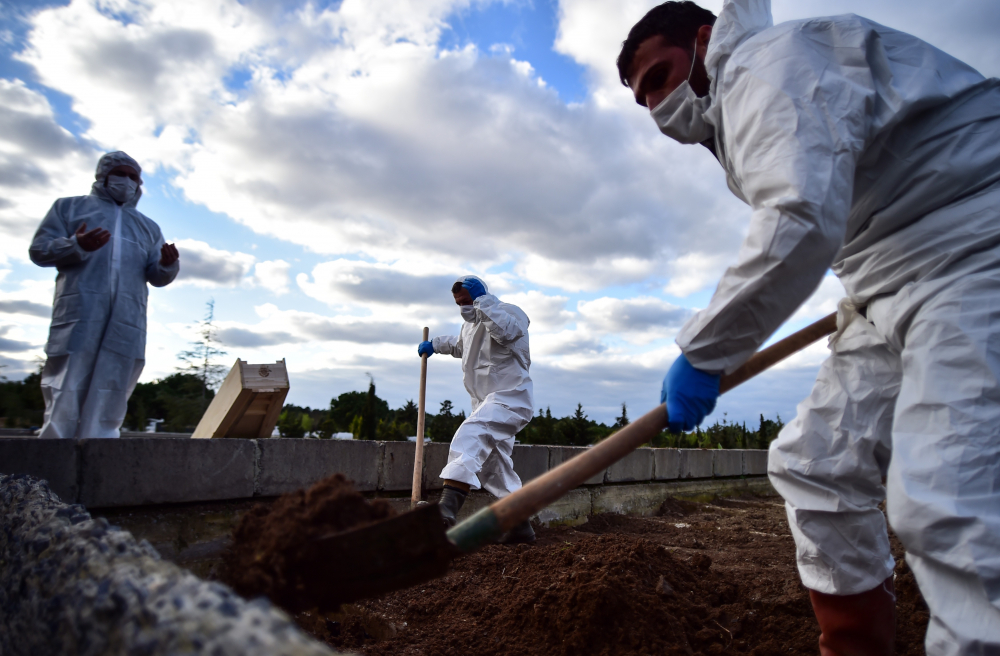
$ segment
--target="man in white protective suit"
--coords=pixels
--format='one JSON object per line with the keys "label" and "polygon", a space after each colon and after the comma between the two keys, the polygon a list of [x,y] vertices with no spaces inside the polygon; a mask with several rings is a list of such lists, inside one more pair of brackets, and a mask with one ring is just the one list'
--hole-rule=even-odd
{"label": "man in white protective suit", "polygon": [[147,283],[160,288],[173,281],[179,270],[179,256],[175,245],[165,243],[158,225],[135,209],[141,194],[141,166],[124,152],[116,151],[100,157],[90,195],[57,199],[44,218],[29,248],[30,259],[38,266],[58,268],[53,312],[41,384],[46,406],[41,438],[117,438],[126,413],[127,403],[143,368],[146,337]]}
{"label": "man in white protective suit", "polygon": [[[500,499],[521,488],[521,481],[513,467],[512,455],[515,434],[528,424],[533,414],[533,385],[529,375],[530,359],[527,315],[517,306],[502,302],[489,292],[484,282],[476,276],[461,276],[454,284],[451,292],[464,320],[459,336],[440,336],[419,344],[418,355],[449,354],[462,360],[464,385],[471,397],[472,413],[459,427],[451,441],[448,461],[440,475],[444,483],[439,505],[446,527],[455,526],[457,515],[470,490],[484,488]],[[507,544],[533,542],[536,536],[527,519],[500,540]]]}
{"label": "man in white protective suit", "polygon": [[620,77],[668,137],[709,148],[724,168],[730,189],[752,208],[749,230],[736,262],[726,271],[707,308],[694,315],[676,337],[682,353],[665,378],[662,392],[672,429],[691,430],[715,407],[720,375],[737,369],[808,298],[831,267],[849,293],[839,308],[838,332],[812,392],[770,448],[769,475],[784,499],[797,550],[798,567],[821,629],[822,654],[887,654],[892,652],[895,626],[892,558],[880,502],[886,498],[888,519],[907,549],[907,558],[931,611],[925,647],[929,654],[1000,654],[1000,80],[987,79],[965,64],[914,37],[850,14],[773,25],[768,0],[725,0],[718,19],[693,3],[669,2],[652,10],[632,28],[618,59]]}

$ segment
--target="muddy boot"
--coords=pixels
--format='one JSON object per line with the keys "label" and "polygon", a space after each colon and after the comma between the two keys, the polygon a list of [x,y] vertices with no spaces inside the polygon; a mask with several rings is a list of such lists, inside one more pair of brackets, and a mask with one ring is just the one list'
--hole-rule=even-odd
{"label": "muddy boot", "polygon": [[810,590],[810,597],[815,614],[821,629],[819,644],[821,656],[892,656],[894,649],[895,627],[895,598],[893,580],[891,576],[873,590],[853,595],[832,595]]}
{"label": "muddy boot", "polygon": [[533,543],[535,540],[535,534],[529,520],[526,520],[516,526],[499,540],[499,544],[507,544],[509,545],[527,543]]}
{"label": "muddy boot", "polygon": [[440,499],[438,503],[440,512],[446,528],[452,528],[457,522],[457,515],[465,501],[468,495],[468,493],[453,487],[445,485],[442,491]]}

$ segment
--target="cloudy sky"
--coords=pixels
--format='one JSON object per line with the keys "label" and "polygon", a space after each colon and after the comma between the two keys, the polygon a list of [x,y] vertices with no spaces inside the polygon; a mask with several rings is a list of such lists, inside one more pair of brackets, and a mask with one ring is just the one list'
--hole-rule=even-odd
{"label": "cloudy sky", "polygon": [[[581,403],[592,418],[611,422],[623,401],[635,416],[657,403],[661,378],[677,354],[673,336],[693,310],[704,306],[742,239],[750,212],[727,191],[722,170],[706,150],[670,142],[618,82],[613,60],[628,29],[654,2],[646,0],[345,0],[338,2],[195,0],[0,2],[0,362],[13,380],[36,367],[46,338],[55,271],[35,267],[27,258],[27,243],[54,199],[87,193],[97,158],[104,151],[124,149],[144,166],[144,196],[139,206],[181,250],[181,277],[168,288],[150,290],[146,382],[173,372],[208,299],[213,299],[227,360],[288,360],[292,403],[322,407],[341,392],[366,388],[368,372],[393,407],[417,395],[419,364],[414,350],[425,324],[433,335],[455,332],[461,320],[448,290],[457,274],[476,272],[504,300],[520,305],[530,317],[536,403],[562,416]],[[775,21],[851,11],[920,36],[993,76],[1000,74],[1000,14],[990,0],[957,0],[946,7],[930,0],[774,0]],[[818,346],[722,399],[715,416],[755,422],[759,414],[789,418],[809,387],[826,349]],[[429,409],[448,399],[468,409],[457,360],[435,355],[429,365]],[[830,277],[782,331],[782,335],[832,311],[843,289]],[[722,0],[700,2],[717,12]]]}

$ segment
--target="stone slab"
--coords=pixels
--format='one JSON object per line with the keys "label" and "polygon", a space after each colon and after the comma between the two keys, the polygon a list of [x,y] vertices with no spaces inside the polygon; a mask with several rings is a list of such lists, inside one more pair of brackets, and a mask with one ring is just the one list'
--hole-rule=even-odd
{"label": "stone slab", "polygon": [[255,440],[219,439],[204,440],[149,438],[127,439],[85,439],[79,441],[79,502],[89,507],[113,507],[244,498],[253,496],[255,473]]}
{"label": "stone slab", "polygon": [[[360,491],[373,491],[377,488],[379,467],[381,460],[381,443],[371,441],[327,440],[296,438],[269,438],[256,440],[258,455],[255,488],[255,496],[275,496],[309,486],[336,473],[341,473],[354,482]],[[235,442],[244,440],[217,440],[211,442]]]}
{"label": "stone slab", "polygon": [[416,443],[408,442],[384,442],[382,455],[381,468],[378,481],[378,489],[384,491],[412,491],[412,485]]}
{"label": "stone slab", "polygon": [[0,438],[0,474],[26,474],[48,481],[50,489],[58,495],[60,500],[68,504],[76,504],[78,497],[77,468],[78,458],[76,441],[71,439],[40,439],[32,437],[19,438]]}
{"label": "stone slab", "polygon": [[443,488],[443,481],[440,477],[440,473],[447,463],[448,456],[450,448],[450,443],[438,442],[425,443],[424,450],[424,461],[423,482],[425,499],[431,498],[427,496],[428,492],[440,490]]}
{"label": "stone slab", "polygon": [[549,447],[538,445],[514,445],[512,456],[515,471],[521,479],[522,483],[526,483],[548,471],[549,461]]}
{"label": "stone slab", "polygon": [[742,472],[744,476],[766,475],[768,462],[768,450],[744,450],[743,455]]}
{"label": "stone slab", "polygon": [[[586,447],[549,446],[549,469],[553,469],[573,457],[584,451]],[[584,485],[598,485],[604,483],[606,471],[603,471],[596,474],[585,482]]]}
{"label": "stone slab", "polygon": [[654,464],[653,449],[649,448],[641,448],[634,451],[609,467],[604,482],[611,483],[649,481],[653,479]]}
{"label": "stone slab", "polygon": [[718,449],[713,451],[713,476],[718,477],[730,477],[742,475],[743,451],[739,450]]}
{"label": "stone slab", "polygon": [[713,450],[703,449],[679,449],[679,478],[683,479],[690,478],[709,478],[713,476],[714,466]]}
{"label": "stone slab", "polygon": [[658,448],[653,450],[653,480],[674,480],[679,478],[680,474],[680,454],[678,449],[668,448]]}

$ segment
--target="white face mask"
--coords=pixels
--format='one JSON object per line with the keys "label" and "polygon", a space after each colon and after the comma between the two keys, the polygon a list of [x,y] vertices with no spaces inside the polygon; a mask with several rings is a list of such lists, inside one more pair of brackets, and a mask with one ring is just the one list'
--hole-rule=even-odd
{"label": "white face mask", "polygon": [[463,318],[466,322],[471,322],[475,321],[476,317],[476,311],[475,307],[471,305],[465,306],[460,306],[460,311]]}
{"label": "white face mask", "polygon": [[108,175],[105,189],[110,197],[120,204],[123,204],[134,197],[139,184],[128,177],[116,175]]}
{"label": "white face mask", "polygon": [[711,100],[709,96],[699,98],[689,84],[696,60],[696,51],[693,51],[691,68],[687,79],[654,108],[649,112],[663,134],[670,137],[683,144],[691,144],[700,143],[714,136],[713,127],[704,120],[703,116],[710,106]]}

